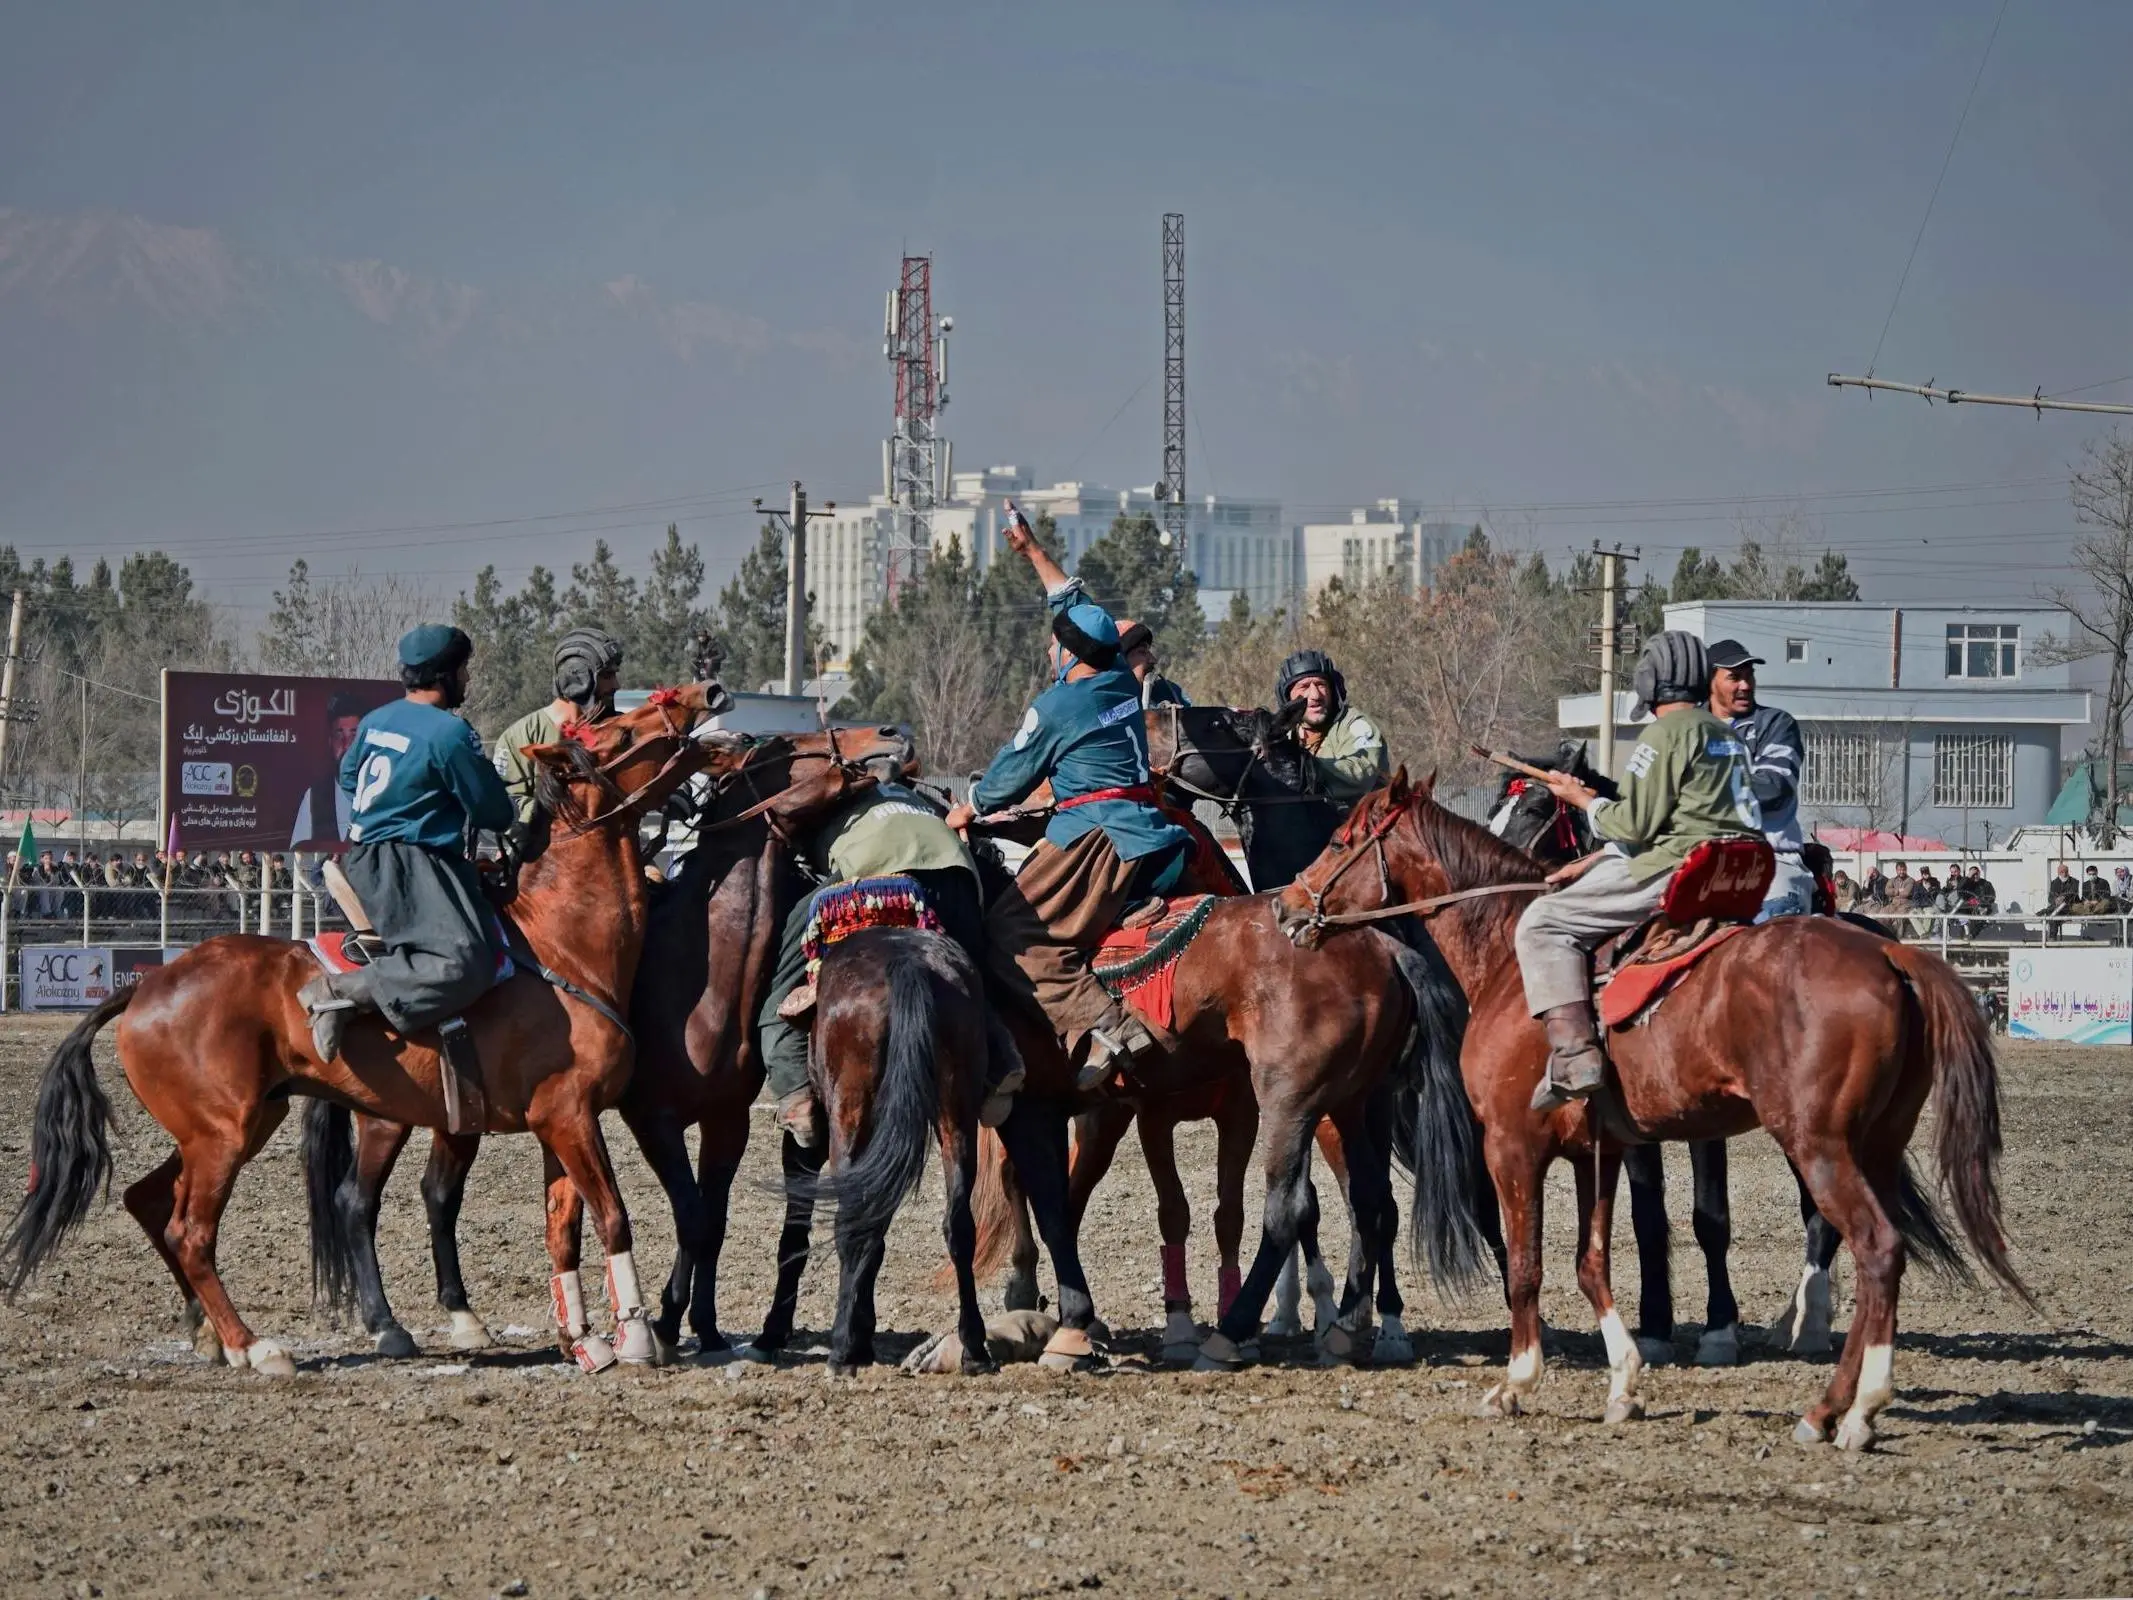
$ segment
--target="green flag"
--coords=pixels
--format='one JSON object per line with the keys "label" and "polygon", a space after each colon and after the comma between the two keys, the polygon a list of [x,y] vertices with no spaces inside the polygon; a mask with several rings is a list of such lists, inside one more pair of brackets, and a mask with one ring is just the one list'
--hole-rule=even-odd
{"label": "green flag", "polygon": [[30,815],[26,814],[17,854],[19,860],[27,862],[35,859],[36,851],[36,844],[32,822]]}

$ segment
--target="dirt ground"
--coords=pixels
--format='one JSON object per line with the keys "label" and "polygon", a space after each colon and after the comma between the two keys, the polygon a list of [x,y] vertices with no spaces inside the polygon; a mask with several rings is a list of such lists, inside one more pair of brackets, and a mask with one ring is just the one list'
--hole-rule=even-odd
{"label": "dirt ground", "polygon": [[[1738,1370],[1659,1369],[1646,1379],[1647,1420],[1603,1428],[1604,1357],[1569,1271],[1567,1172],[1550,1194],[1549,1375],[1536,1417],[1490,1423],[1476,1405],[1507,1350],[1500,1304],[1487,1295],[1453,1307],[1409,1287],[1420,1364],[1408,1370],[1321,1370],[1301,1343],[1238,1375],[1188,1375],[1150,1362],[1161,1313],[1151,1191],[1137,1161],[1123,1160],[1093,1209],[1084,1245],[1099,1305],[1120,1333],[1111,1371],[1062,1377],[1024,1365],[987,1378],[827,1377],[819,1349],[777,1369],[734,1364],[582,1376],[556,1359],[549,1336],[537,1155],[526,1139],[494,1140],[477,1165],[462,1230],[473,1300],[512,1348],[469,1361],[444,1346],[411,1158],[388,1195],[381,1242],[398,1312],[435,1355],[389,1363],[309,1310],[299,1164],[286,1128],[241,1182],[222,1234],[226,1279],[254,1326],[296,1349],[300,1376],[280,1383],[201,1362],[177,1327],[175,1291],[126,1213],[103,1207],[0,1322],[0,1582],[9,1595],[618,1595],[643,1592],[1024,1595],[1087,1589],[1126,1594],[1700,1592],[2105,1594],[2133,1591],[2133,1226],[2133,1062],[2125,1051],[2014,1047],[2005,1052],[2008,1223],[2043,1313],[1913,1271],[1880,1449],[1860,1458],[1787,1439],[1827,1366],[1760,1354]],[[1736,1285],[1750,1320],[1773,1317],[1796,1281],[1800,1238],[1790,1181],[1767,1140],[1739,1140],[1733,1162]],[[939,1242],[936,1175],[898,1224],[881,1284],[885,1356],[950,1321],[951,1301],[928,1287]],[[721,1298],[729,1332],[746,1333],[768,1302],[775,1158],[765,1119],[737,1197]],[[0,1018],[0,1186],[19,1193],[38,1075],[63,1023]],[[648,1280],[668,1264],[672,1237],[657,1186],[611,1121]],[[120,1182],[146,1171],[167,1147],[100,1051],[119,1111]],[[1703,1286],[1673,1160],[1684,1312],[1700,1313]],[[1196,1211],[1212,1211],[1212,1140],[1202,1131],[1184,1150]],[[801,1325],[827,1329],[833,1257],[811,1269]],[[1193,1251],[1194,1288],[1211,1304],[1215,1265],[1203,1220]],[[1618,1262],[1617,1285],[1633,1297],[1634,1258]]]}

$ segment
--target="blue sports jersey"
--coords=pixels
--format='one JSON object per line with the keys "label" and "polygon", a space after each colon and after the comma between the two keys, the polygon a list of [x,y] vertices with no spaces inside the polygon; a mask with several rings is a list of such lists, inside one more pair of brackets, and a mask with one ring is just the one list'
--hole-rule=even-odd
{"label": "blue sports jersey", "polygon": [[405,698],[374,710],[363,718],[339,771],[339,788],[352,796],[349,842],[363,844],[400,841],[442,851],[463,851],[469,827],[500,831],[511,826],[515,814],[510,795],[483,751],[477,732],[458,715]]}

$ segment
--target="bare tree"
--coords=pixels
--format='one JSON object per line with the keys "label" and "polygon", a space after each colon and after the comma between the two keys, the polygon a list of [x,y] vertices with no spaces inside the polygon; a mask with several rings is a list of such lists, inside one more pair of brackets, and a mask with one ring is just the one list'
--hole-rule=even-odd
{"label": "bare tree", "polygon": [[258,638],[260,666],[269,671],[328,676],[394,676],[394,647],[400,636],[436,609],[433,599],[415,582],[398,574],[373,579],[354,572],[339,578],[312,579],[305,559],[292,564],[287,588],[275,592],[273,608]]}
{"label": "bare tree", "polygon": [[2101,763],[2105,804],[2095,829],[2101,847],[2108,848],[2116,842],[2122,791],[2119,771],[2124,726],[2133,696],[2133,677],[2129,677],[2129,652],[2133,652],[2133,438],[2121,432],[2088,444],[2069,482],[2076,521],[2089,530],[2073,547],[2071,565],[2084,581],[2079,589],[2052,589],[2048,597],[2068,615],[2067,637],[2042,641],[2035,654],[2040,661],[2068,661],[2104,656],[2109,668],[2103,716],[2091,755]]}

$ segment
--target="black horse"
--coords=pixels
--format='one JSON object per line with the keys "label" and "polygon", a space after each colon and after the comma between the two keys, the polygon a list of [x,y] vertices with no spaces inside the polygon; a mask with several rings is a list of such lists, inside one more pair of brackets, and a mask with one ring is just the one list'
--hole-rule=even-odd
{"label": "black horse", "polygon": [[[1707,1265],[1707,1313],[1695,1358],[1701,1366],[1735,1365],[1740,1360],[1740,1317],[1727,1266],[1731,1237],[1726,1140],[1689,1141],[1693,1193],[1692,1228]],[[1666,1213],[1662,1145],[1634,1145],[1623,1153],[1640,1267],[1640,1300],[1636,1339],[1648,1364],[1672,1360],[1674,1330],[1669,1221]],[[1507,772],[1489,812],[1490,831],[1553,866],[1575,859],[1596,847],[1585,811],[1562,805],[1544,784]],[[1842,1239],[1822,1217],[1801,1183],[1800,1204],[1806,1232],[1804,1269],[1793,1300],[1764,1336],[1768,1346],[1803,1354],[1830,1350],[1831,1294],[1829,1268]],[[1585,741],[1565,741],[1549,757],[1519,758],[1540,769],[1568,772],[1600,794],[1614,798],[1617,785],[1590,765]]]}

